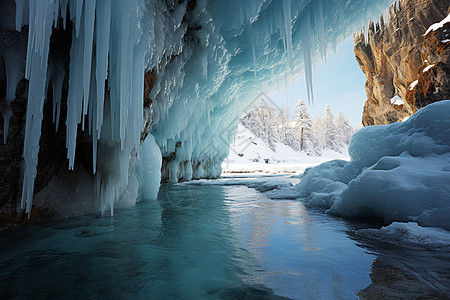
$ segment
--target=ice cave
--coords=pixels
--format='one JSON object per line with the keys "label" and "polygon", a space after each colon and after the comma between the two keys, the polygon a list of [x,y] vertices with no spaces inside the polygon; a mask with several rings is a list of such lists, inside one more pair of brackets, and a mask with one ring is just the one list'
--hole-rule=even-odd
{"label": "ice cave", "polygon": [[[449,296],[450,206],[450,53],[450,8],[448,0],[247,0],[2,0],[0,4],[0,89],[3,143],[0,147],[0,229],[0,298],[97,297],[104,298],[319,299],[441,297]],[[362,119],[363,129],[339,133],[345,137],[345,160],[333,160],[292,174],[254,175],[256,169],[225,173],[222,167],[229,157],[248,161],[250,150],[258,155],[250,159],[267,164],[283,160],[273,158],[281,152],[289,158],[303,151],[299,160],[312,160],[316,140],[304,141],[304,135],[315,128],[301,128],[301,141],[295,146],[283,144],[289,134],[296,135],[296,124],[273,144],[244,124],[254,122],[252,112],[274,87],[282,89],[293,83],[307,95],[295,108],[299,120],[301,109],[318,101],[314,81],[318,64],[324,65],[348,37],[354,47],[353,57],[367,78]],[[389,268],[410,279],[414,288],[399,279],[390,287],[375,276]],[[238,138],[246,142],[247,152],[232,153],[229,146]],[[36,278],[28,285],[23,282],[36,272],[51,281],[44,283]],[[59,290],[57,273],[66,266],[59,282],[69,284]],[[343,114],[332,123],[348,127]],[[355,255],[355,265],[345,263]],[[21,268],[18,257],[27,258]],[[99,282],[89,284],[86,275]],[[415,258],[403,263],[404,255]],[[421,269],[411,276],[411,269]]]}

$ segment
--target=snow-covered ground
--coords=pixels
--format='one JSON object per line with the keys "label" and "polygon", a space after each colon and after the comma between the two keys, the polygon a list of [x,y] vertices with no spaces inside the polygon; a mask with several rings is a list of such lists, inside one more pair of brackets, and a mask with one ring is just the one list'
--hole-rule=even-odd
{"label": "snow-covered ground", "polygon": [[320,164],[327,161],[336,159],[349,160],[349,156],[346,149],[341,153],[328,150],[323,152],[323,155],[319,157],[313,156],[309,156],[303,152],[298,152],[287,146],[281,143],[275,143],[275,152],[264,142],[253,134],[240,123],[233,142],[230,146],[230,151],[229,155],[224,161],[222,165],[222,173],[270,173],[274,174],[281,173],[302,173],[306,168]]}

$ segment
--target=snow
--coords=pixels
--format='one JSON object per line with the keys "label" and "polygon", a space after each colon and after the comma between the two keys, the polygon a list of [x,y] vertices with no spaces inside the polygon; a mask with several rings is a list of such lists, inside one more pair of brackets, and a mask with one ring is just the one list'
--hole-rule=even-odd
{"label": "snow", "polygon": [[269,173],[273,174],[282,173],[301,173],[307,168],[329,160],[338,158],[345,159],[349,159],[348,154],[344,152],[344,154],[329,150],[323,152],[322,156],[310,156],[303,152],[299,151],[295,151],[291,148],[281,143],[275,143],[275,150],[272,150],[269,145],[257,137],[241,124],[239,124],[236,133],[234,141],[230,145],[230,155],[222,162],[222,169],[223,173]]}
{"label": "snow", "polygon": [[409,90],[412,91],[417,84],[418,82],[418,80],[416,80],[412,82],[409,87]]}
{"label": "snow", "polygon": [[445,217],[450,210],[450,171],[450,121],[448,117],[450,110],[450,99],[433,103],[418,111],[406,121],[392,124],[365,127],[354,134],[349,146],[350,162],[338,161],[329,162],[305,171],[300,182],[295,188],[309,204],[328,207],[327,213],[348,217],[365,217],[374,216],[383,218],[386,223],[394,221],[415,221],[424,226],[437,226],[450,230],[450,219]]}
{"label": "snow", "polygon": [[424,73],[431,69],[431,68],[435,66],[435,64],[431,64],[433,65],[430,65],[424,68],[423,71]]}
{"label": "snow", "polygon": [[372,239],[376,239],[388,243],[399,245],[410,248],[446,251],[450,251],[450,232],[442,229],[429,227],[427,228],[419,226],[417,223],[413,222],[403,223],[395,222],[378,230],[374,229],[362,229],[357,231],[356,234],[360,236]]}
{"label": "snow", "polygon": [[391,103],[391,104],[396,105],[404,105],[405,103],[403,99],[397,95],[394,95],[394,97],[390,99]]}
{"label": "snow", "polygon": [[446,23],[450,22],[450,13],[448,16],[438,23],[435,23],[430,26],[427,30],[424,35],[426,35],[430,32],[432,31],[436,31],[438,29],[443,27]]}

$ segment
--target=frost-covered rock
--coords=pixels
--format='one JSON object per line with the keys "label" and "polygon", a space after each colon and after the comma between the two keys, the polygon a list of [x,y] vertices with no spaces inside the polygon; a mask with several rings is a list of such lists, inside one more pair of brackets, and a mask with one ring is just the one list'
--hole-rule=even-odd
{"label": "frost-covered rock", "polygon": [[335,161],[327,163],[306,171],[301,182],[295,188],[313,205],[324,205],[329,207],[328,213],[349,217],[360,217],[375,216],[384,218],[385,222],[400,221],[416,221],[423,226],[439,226],[450,230],[450,219],[445,217],[450,209],[450,144],[450,99],[431,104],[420,110],[405,122],[388,125],[372,126],[361,129],[353,136],[349,148],[351,162]]}

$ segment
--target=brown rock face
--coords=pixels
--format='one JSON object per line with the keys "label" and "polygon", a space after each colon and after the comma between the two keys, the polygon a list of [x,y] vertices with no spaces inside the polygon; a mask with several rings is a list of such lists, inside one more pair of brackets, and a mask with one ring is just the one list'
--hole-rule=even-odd
{"label": "brown rock face", "polygon": [[[440,98],[445,85],[445,67],[441,68],[443,72],[432,75],[433,71],[429,70],[428,78],[421,86],[426,89],[425,96],[417,100],[413,100],[410,90],[411,83],[419,79],[423,69],[434,61],[442,62],[443,55],[434,55],[437,46],[436,39],[431,37],[431,33],[424,38],[424,34],[430,25],[439,22],[447,16],[449,5],[447,0],[400,0],[398,8],[395,3],[389,8],[388,19],[386,23],[381,16],[380,23],[375,24],[370,22],[368,30],[367,44],[364,33],[354,35],[355,46],[354,50],[356,59],[367,78],[365,86],[367,98],[364,108],[362,121],[364,126],[372,125],[387,124],[399,121],[412,114],[419,108],[427,104],[445,98]],[[398,105],[391,103],[391,99],[396,95],[406,100],[405,104]],[[429,100],[430,95],[434,95],[434,101]],[[428,63],[424,60],[429,56]],[[428,88],[424,83],[428,81]],[[440,94],[435,93],[439,90]]]}
{"label": "brown rock face", "polygon": [[450,99],[450,23],[446,23],[444,26],[435,31],[430,31],[425,37],[422,47],[420,49],[424,63],[418,70],[418,81],[414,88],[409,90],[406,95],[406,102],[412,107],[417,110],[433,102],[445,99]]}

